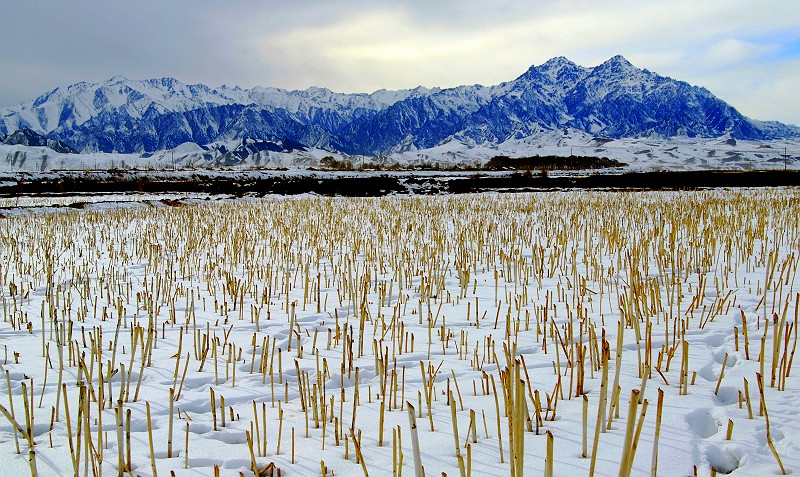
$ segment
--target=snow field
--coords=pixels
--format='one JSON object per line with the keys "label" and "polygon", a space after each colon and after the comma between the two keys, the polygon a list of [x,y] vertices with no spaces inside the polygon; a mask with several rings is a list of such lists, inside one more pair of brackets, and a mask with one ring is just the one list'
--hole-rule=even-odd
{"label": "snow field", "polygon": [[521,139],[509,139],[498,144],[465,142],[454,138],[431,148],[406,150],[379,157],[353,156],[318,148],[290,152],[262,151],[249,153],[242,159],[213,147],[224,145],[227,150],[242,150],[248,139],[211,144],[209,151],[193,143],[185,143],[172,149],[145,154],[97,153],[65,154],[47,148],[0,144],[0,171],[8,173],[53,173],[60,171],[148,170],[166,172],[176,170],[185,174],[194,170],[205,172],[216,170],[265,171],[287,168],[294,172],[319,167],[324,156],[350,162],[355,168],[375,163],[386,168],[396,166],[412,168],[433,165],[444,168],[480,167],[498,154],[514,157],[549,156],[566,157],[572,155],[612,158],[628,165],[622,168],[594,171],[598,173],[617,173],[621,171],[747,170],[797,169],[800,158],[800,139],[788,139],[756,141],[734,140],[729,136],[710,138],[691,138],[683,137],[602,139],[575,129],[568,128],[549,131],[541,131]]}
{"label": "snow field", "polygon": [[[235,200],[184,206],[21,213],[0,219],[0,297],[3,307],[0,403],[12,419],[0,418],[0,474],[81,475],[250,475],[272,463],[285,475],[413,475],[415,463],[408,403],[414,408],[422,467],[426,475],[589,475],[710,475],[773,475],[800,469],[797,377],[793,365],[800,295],[794,285],[800,244],[797,189],[765,189],[637,193],[582,192],[357,199],[303,197]],[[28,435],[36,457],[30,462]]]}

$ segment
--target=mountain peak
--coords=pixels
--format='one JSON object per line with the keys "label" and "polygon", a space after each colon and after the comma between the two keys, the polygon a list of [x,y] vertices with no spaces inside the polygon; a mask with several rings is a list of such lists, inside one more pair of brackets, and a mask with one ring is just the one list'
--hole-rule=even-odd
{"label": "mountain peak", "polygon": [[316,86],[310,86],[303,91],[310,94],[330,94],[334,92],[328,88],[324,87]]}
{"label": "mountain peak", "polygon": [[565,67],[572,67],[577,66],[575,63],[563,56],[558,56],[550,59],[548,61],[541,65],[541,68],[546,69],[559,69]]}
{"label": "mountain peak", "polygon": [[630,64],[630,62],[622,55],[621,54],[617,54],[608,60],[609,62],[613,62],[624,63]]}
{"label": "mountain peak", "polygon": [[120,74],[114,76],[107,81],[108,84],[116,84],[129,81],[127,80],[129,79]]}
{"label": "mountain peak", "polygon": [[[552,82],[559,82],[565,79],[567,83],[573,83],[579,71],[585,69],[563,56],[558,56],[550,59],[539,66],[532,66],[522,75],[517,79],[523,79],[536,81],[546,77]],[[564,78],[566,71],[568,78]]]}
{"label": "mountain peak", "polygon": [[626,70],[637,70],[637,68],[623,56],[618,54],[601,64],[598,68],[606,68],[611,69],[615,71]]}

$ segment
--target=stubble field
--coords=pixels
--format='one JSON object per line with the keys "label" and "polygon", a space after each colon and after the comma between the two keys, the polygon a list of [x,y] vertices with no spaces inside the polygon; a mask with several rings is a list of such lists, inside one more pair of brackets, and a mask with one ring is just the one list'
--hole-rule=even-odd
{"label": "stubble field", "polygon": [[148,207],[26,213],[0,218],[1,369],[0,475],[278,475],[442,475],[769,475],[800,470],[800,382],[794,368],[800,294],[795,286],[800,248],[800,194],[795,188],[674,192],[564,192],[387,198],[263,198]]}

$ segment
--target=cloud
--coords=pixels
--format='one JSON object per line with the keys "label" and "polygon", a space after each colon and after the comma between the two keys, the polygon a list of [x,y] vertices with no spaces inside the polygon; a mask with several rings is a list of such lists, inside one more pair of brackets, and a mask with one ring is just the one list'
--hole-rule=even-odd
{"label": "cloud", "polygon": [[747,61],[754,61],[778,49],[778,45],[761,45],[746,41],[734,38],[725,38],[711,45],[708,49],[706,56],[707,61],[713,64],[724,65],[728,65],[735,64]]}
{"label": "cloud", "polygon": [[423,83],[433,86],[454,86],[474,76],[476,68],[486,70],[502,66],[509,59],[502,50],[502,37],[495,32],[478,31],[468,35],[459,34],[446,26],[432,28],[411,21],[409,13],[401,9],[389,8],[356,14],[343,21],[322,26],[300,27],[283,33],[264,37],[259,44],[261,58],[265,63],[270,62],[285,70],[302,72],[308,85],[322,76],[326,86],[336,89],[354,91],[368,89],[413,87]]}
{"label": "cloud", "polygon": [[709,88],[749,116],[800,123],[800,102],[793,92],[777,100],[800,70],[800,2],[733,0],[669,0],[648,3],[637,0],[545,0],[541,1],[427,0],[353,0],[346,2],[299,0],[293,2],[244,0],[176,2],[145,0],[129,3],[86,0],[79,2],[28,1],[6,3],[0,26],[0,105],[20,102],[58,86],[82,80],[99,81],[119,73],[134,78],[173,76],[186,82],[249,86],[260,85],[299,89],[314,85],[347,92],[367,92],[382,88],[443,87],[477,83],[494,84],[511,79],[554,56],[563,55],[585,66],[594,66],[619,53],[627,57],[637,66]]}

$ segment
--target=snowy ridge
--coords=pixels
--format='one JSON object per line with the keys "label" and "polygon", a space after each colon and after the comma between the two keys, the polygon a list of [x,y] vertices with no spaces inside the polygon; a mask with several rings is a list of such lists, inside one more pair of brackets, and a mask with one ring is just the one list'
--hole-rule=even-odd
{"label": "snowy ridge", "polygon": [[331,111],[343,117],[357,116],[366,111],[381,110],[398,101],[414,96],[427,94],[429,90],[422,88],[411,90],[392,91],[380,90],[372,94],[351,94],[335,93],[327,89],[314,87],[301,91],[289,91],[277,88],[256,87],[250,90],[223,86],[216,89],[200,84],[185,84],[173,78],[130,80],[121,76],[115,76],[107,81],[94,84],[83,82],[54,90],[35,99],[15,107],[0,108],[0,130],[10,133],[27,127],[38,133],[69,137],[69,132],[96,118],[102,118],[104,124],[157,117],[169,113],[179,113],[232,105],[253,105],[270,110],[285,111],[301,123],[313,122],[314,116],[323,111]]}
{"label": "snowy ridge", "polygon": [[616,139],[641,137],[688,138],[711,138],[725,136],[738,140],[770,140],[800,137],[800,127],[749,119],[705,89],[635,67],[622,56],[616,56],[599,65],[588,69],[560,56],[530,69],[514,80],[492,86],[474,85],[443,89],[380,90],[370,94],[343,94],[315,86],[299,92],[267,87],[247,89],[223,86],[215,88],[200,84],[185,84],[173,78],[130,80],[119,76],[98,84],[81,83],[57,89],[16,107],[0,109],[0,136],[27,128],[79,151],[137,153],[167,150],[186,142],[204,145],[250,138],[274,142],[288,141],[312,148],[321,148],[352,155],[382,156],[436,148],[456,140],[468,147],[480,146],[493,147],[567,127],[594,136]]}
{"label": "snowy ridge", "polygon": [[141,118],[151,108],[159,112],[183,112],[205,107],[236,104],[247,105],[253,104],[274,109],[282,109],[299,116],[313,109],[329,108],[341,112],[359,109],[378,110],[413,95],[427,92],[427,90],[377,91],[372,94],[353,94],[335,93],[325,88],[312,87],[302,91],[289,91],[278,88],[256,87],[250,90],[224,86],[214,89],[202,84],[185,84],[173,78],[130,80],[121,76],[115,76],[107,81],[93,84],[82,82],[64,88],[60,87],[33,100],[15,107],[0,108],[0,115],[7,131],[12,131],[26,127],[40,133],[50,133],[66,126],[78,126],[101,114],[117,111],[128,114],[134,118]]}

